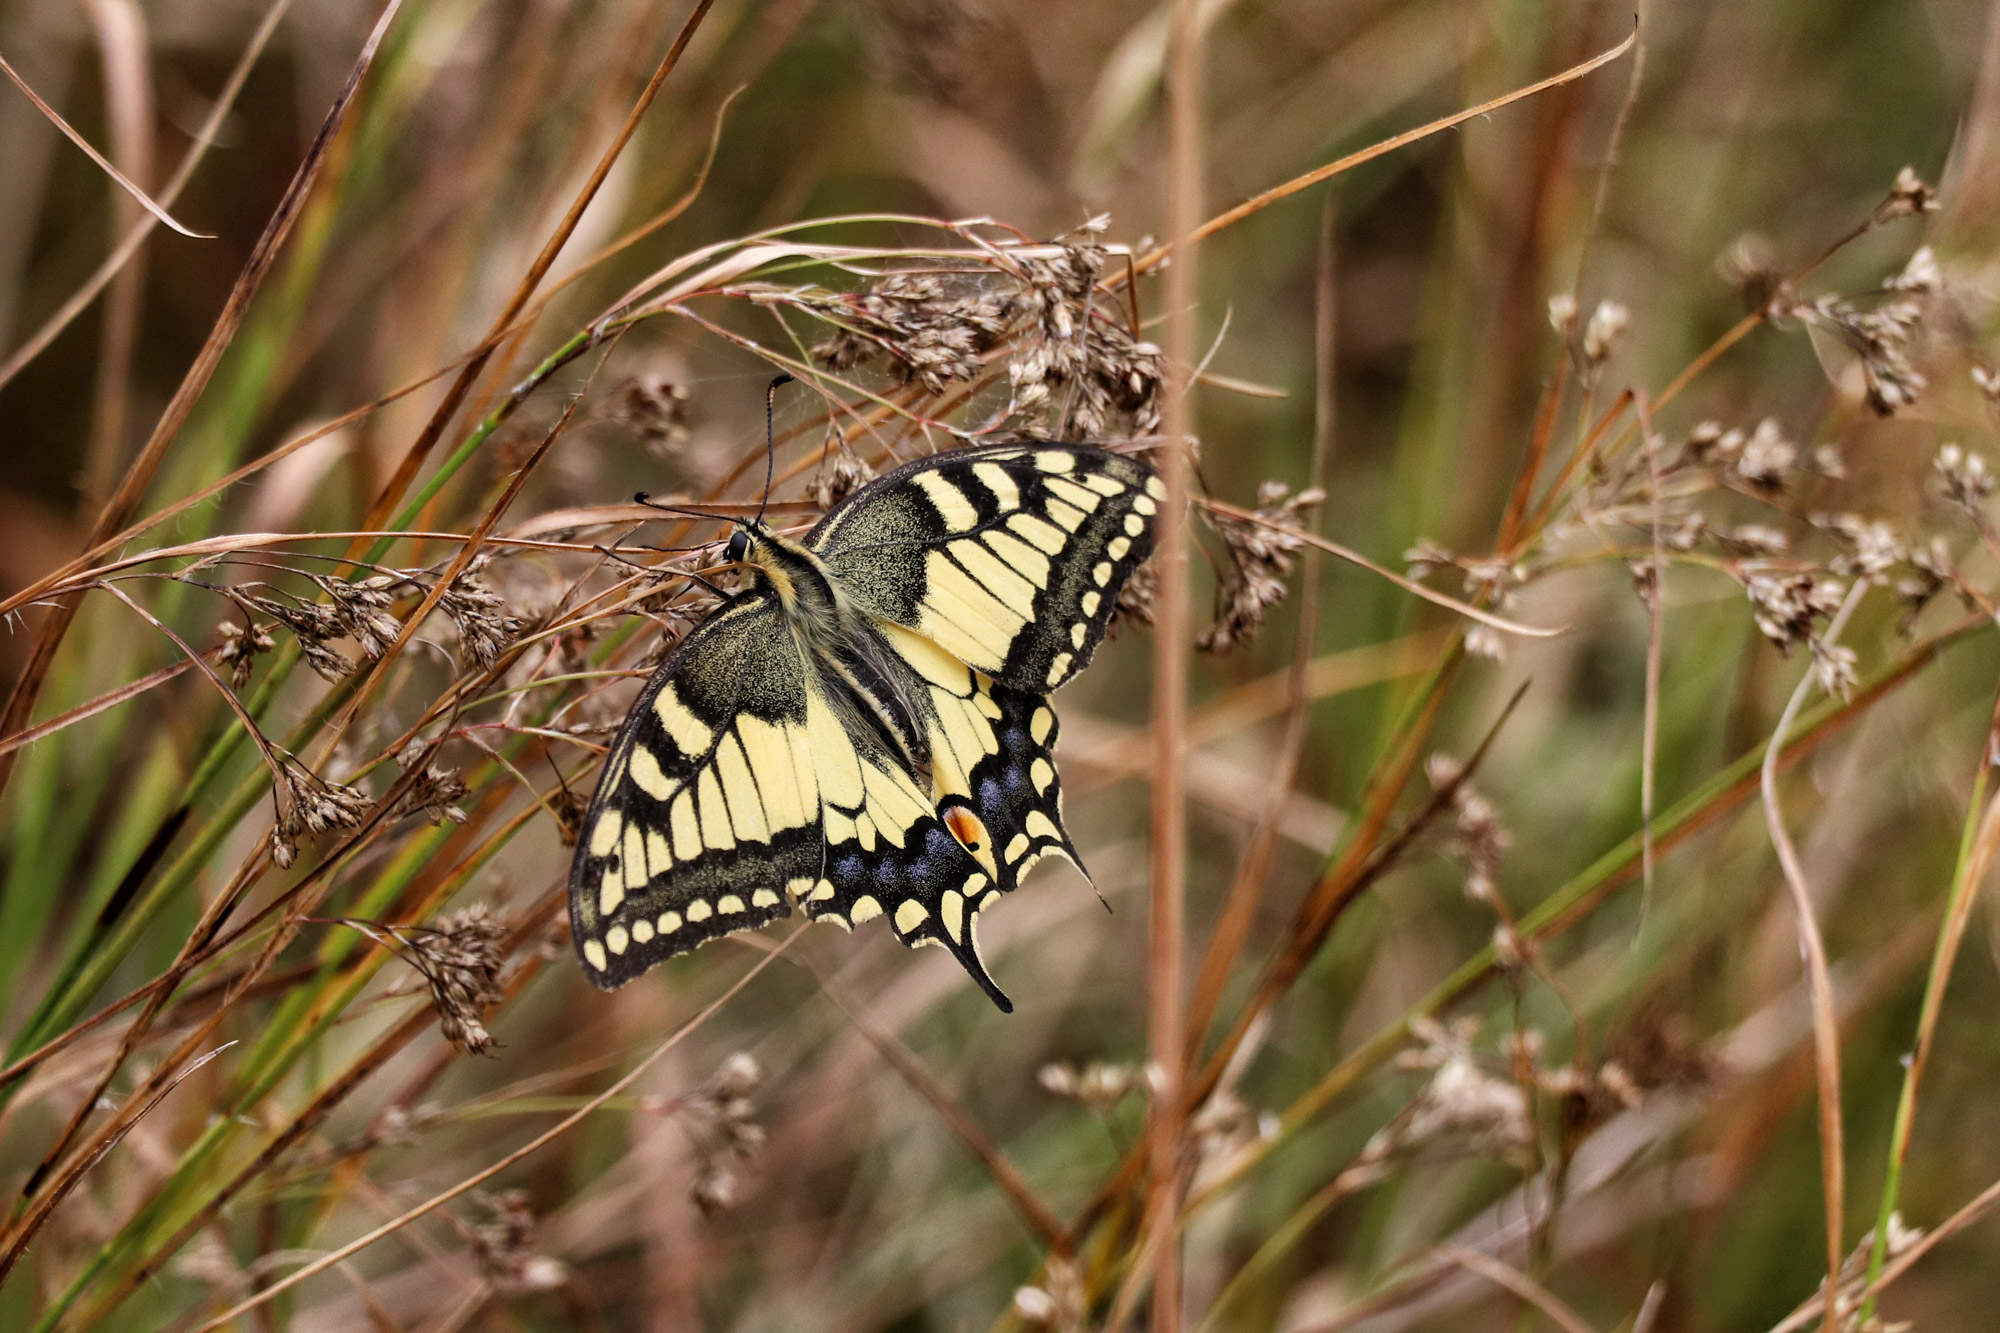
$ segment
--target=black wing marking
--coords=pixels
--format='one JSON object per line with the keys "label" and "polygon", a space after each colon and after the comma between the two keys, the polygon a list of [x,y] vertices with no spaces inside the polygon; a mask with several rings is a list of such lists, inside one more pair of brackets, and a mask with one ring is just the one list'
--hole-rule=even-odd
{"label": "black wing marking", "polygon": [[589,979],[606,990],[624,984],[657,963],[724,934],[760,926],[790,913],[790,898],[806,893],[820,876],[823,857],[818,784],[810,745],[805,668],[773,599],[753,596],[726,606],[692,632],[648,681],[609,752],[600,786],[582,824],[571,873],[569,901],[574,941]]}
{"label": "black wing marking", "polygon": [[963,661],[1011,688],[1039,693],[1059,688],[1087,664],[1104,635],[1124,581],[1152,551],[1154,525],[1164,488],[1148,466],[1131,458],[1079,445],[999,445],[949,451],[905,465],[861,489],[820,522],[805,540],[868,615],[917,630]]}

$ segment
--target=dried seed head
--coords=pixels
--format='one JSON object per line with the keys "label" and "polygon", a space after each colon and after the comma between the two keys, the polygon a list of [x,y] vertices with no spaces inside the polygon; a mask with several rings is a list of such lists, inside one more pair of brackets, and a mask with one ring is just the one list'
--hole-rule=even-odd
{"label": "dried seed head", "polygon": [[1014,1312],[1025,1321],[1063,1333],[1081,1333],[1087,1326],[1089,1299],[1081,1267],[1074,1260],[1052,1254],[1045,1263],[1039,1284],[1020,1287],[1015,1291],[1012,1301]]}
{"label": "dried seed head", "polygon": [[811,287],[770,294],[764,298],[796,305],[835,325],[837,332],[813,351],[815,359],[833,371],[845,370],[881,357],[901,381],[919,383],[932,395],[943,395],[950,383],[975,379],[985,367],[984,354],[997,344],[1014,319],[1014,293],[976,279],[957,280],[936,273],[892,273],[857,293],[831,293]]}
{"label": "dried seed head", "polygon": [[1825,643],[1816,637],[1807,641],[1812,659],[1812,675],[1820,689],[1845,701],[1851,698],[1853,690],[1858,683],[1855,651],[1845,646]]}
{"label": "dried seed head", "polygon": [[[1740,454],[1735,460],[1734,471],[1744,482],[1757,489],[1774,493],[1783,489],[1798,460],[1797,446],[1785,439],[1777,419],[1767,417],[1761,421],[1746,441],[1742,442]],[[1719,440],[1716,453],[1721,453]]]}
{"label": "dried seed head", "polygon": [[1984,503],[1994,490],[1995,476],[1983,456],[1965,449],[1957,443],[1947,443],[1940,448],[1933,462],[1933,472],[1946,498],[1977,520],[1980,516]]}
{"label": "dried seed head", "polygon": [[1725,430],[1719,422],[1703,421],[1692,429],[1686,443],[1686,453],[1691,460],[1698,463],[1726,464],[1734,460],[1741,451],[1745,438],[1741,430]]}
{"label": "dried seed head", "polygon": [[223,642],[217,653],[217,664],[228,666],[232,686],[240,691],[250,682],[255,658],[275,648],[275,642],[266,628],[247,620],[242,624],[227,620],[218,628]]}
{"label": "dried seed head", "polygon": [[1917,616],[1929,602],[1953,580],[1955,572],[1953,560],[1943,536],[1933,536],[1928,545],[1911,550],[1908,557],[1909,575],[1897,582],[1893,591],[1905,609],[1899,628],[1906,635],[1912,631]]}
{"label": "dried seed head", "polygon": [[1974,384],[1990,408],[2000,410],[2000,372],[1983,366],[1974,365],[1969,373]]}
{"label": "dried seed head", "polygon": [[1426,762],[1426,776],[1436,791],[1450,787],[1450,802],[1455,815],[1454,829],[1445,851],[1466,866],[1465,894],[1474,901],[1490,904],[1497,902],[1497,872],[1512,841],[1500,818],[1496,806],[1463,777],[1463,767],[1454,757],[1434,753]]}
{"label": "dried seed head", "polygon": [[455,1046],[472,1055],[484,1054],[494,1043],[482,1020],[504,997],[498,978],[505,961],[502,945],[508,930],[483,904],[475,904],[441,919],[436,927],[401,930],[394,933],[405,946],[404,957],[427,981],[442,1035]]}
{"label": "dried seed head", "polygon": [[1743,575],[1743,587],[1753,607],[1756,627],[1784,653],[1815,634],[1818,623],[1834,614],[1845,597],[1846,587],[1838,581],[1811,571],[1783,573],[1755,571]]}
{"label": "dried seed head", "polygon": [[1867,297],[1859,301],[1830,295],[1794,309],[1799,317],[1839,335],[1860,357],[1868,406],[1879,415],[1888,416],[1912,403],[1928,382],[1909,359],[1912,342],[1923,321],[1927,300],[1941,282],[1939,267],[1927,246],[1919,250],[1900,273],[1885,281],[1880,290],[1891,298],[1866,307]]}
{"label": "dried seed head", "polygon": [[1901,271],[1884,282],[1884,290],[1921,295],[1934,293],[1942,284],[1941,270],[1931,246],[1925,245],[1916,250]]}
{"label": "dried seed head", "polygon": [[458,632],[463,655],[481,670],[490,671],[525,626],[521,619],[509,613],[504,599],[485,582],[482,576],[491,559],[483,556],[472,561],[440,598],[438,606],[451,621]]}
{"label": "dried seed head", "polygon": [[1694,550],[1708,530],[1707,516],[1698,510],[1691,510],[1673,527],[1662,534],[1662,544],[1669,550],[1681,552]]}
{"label": "dried seed head", "polygon": [[1572,330],[1579,310],[1578,303],[1575,296],[1570,293],[1560,293],[1550,297],[1547,304],[1549,321],[1552,328],[1560,335],[1567,338]]}
{"label": "dried seed head", "polygon": [[1854,514],[1836,514],[1816,517],[1818,524],[1846,548],[1830,564],[1831,571],[1844,576],[1862,578],[1878,584],[1886,583],[1888,570],[1907,559],[1902,543],[1887,524],[1878,520],[1865,520]]}
{"label": "dried seed head", "polygon": [[823,510],[832,508],[861,485],[873,478],[875,472],[854,452],[842,433],[836,432],[832,436],[828,458],[824,459],[814,486],[815,499]]}
{"label": "dried seed head", "polygon": [[1403,553],[1403,559],[1409,576],[1413,579],[1422,579],[1441,568],[1458,567],[1461,562],[1457,555],[1428,538],[1424,538]]}
{"label": "dried seed head", "polygon": [[1871,214],[1869,224],[1875,227],[1896,219],[1934,211],[1939,207],[1936,191],[1919,177],[1912,167],[1906,165],[1899,171],[1888,196]]}
{"label": "dried seed head", "polygon": [[1533,1147],[1533,1127],[1524,1092],[1517,1084],[1490,1075],[1480,1068],[1470,1049],[1471,1032],[1462,1027],[1448,1030],[1428,1019],[1410,1024],[1422,1047],[1399,1060],[1405,1067],[1432,1068],[1435,1072],[1418,1097],[1408,1120],[1393,1132],[1393,1147],[1407,1149],[1440,1143],[1511,1158]]}
{"label": "dried seed head", "polygon": [[743,1051],[730,1055],[709,1079],[682,1100],[675,1109],[695,1148],[696,1170],[690,1197],[706,1216],[732,1208],[740,1195],[740,1168],[754,1156],[765,1140],[765,1129],[755,1121],[755,1107],[749,1099],[763,1080],[763,1072],[755,1058]]}
{"label": "dried seed head", "polygon": [[472,1228],[469,1235],[472,1252],[484,1277],[503,1293],[554,1289],[563,1285],[570,1279],[567,1268],[559,1262],[536,1251],[536,1222],[526,1190],[511,1190],[496,1194],[475,1191],[473,1199],[491,1214],[491,1220]]}
{"label": "dried seed head", "polygon": [[1717,260],[1716,269],[1723,280],[1741,295],[1746,307],[1752,310],[1764,310],[1784,289],[1787,277],[1774,247],[1767,238],[1753,232],[1739,235]]}
{"label": "dried seed head", "polygon": [[367,794],[359,789],[323,779],[287,762],[280,771],[279,792],[280,815],[270,835],[270,849],[274,862],[282,869],[293,865],[298,841],[303,834],[319,835],[332,830],[358,828],[374,804]]}
{"label": "dried seed head", "polygon": [[1508,655],[1508,642],[1500,632],[1490,625],[1478,622],[1466,631],[1464,644],[1466,652],[1472,657],[1497,662],[1504,662]]}
{"label": "dried seed head", "polygon": [[367,657],[377,660],[385,654],[401,634],[402,624],[388,609],[396,599],[395,589],[415,583],[422,586],[415,576],[398,573],[375,575],[355,583],[316,576],[309,576],[333,599],[336,611],[341,616],[345,632],[355,639]]}
{"label": "dried seed head", "polygon": [[[469,790],[455,771],[427,764],[401,798],[396,809],[397,816],[422,813],[436,826],[448,821],[459,824],[467,822],[467,814],[454,803],[469,794]],[[400,768],[406,769],[419,760],[428,746],[417,740],[395,757]]]}
{"label": "dried seed head", "polygon": [[1615,355],[1629,322],[1629,310],[1618,302],[1606,300],[1598,304],[1585,328],[1582,339],[1582,352],[1587,366],[1594,370]]}
{"label": "dried seed head", "polygon": [[619,395],[619,416],[637,429],[653,455],[669,460],[682,452],[691,436],[688,413],[690,394],[687,386],[656,373],[650,373],[627,380]]}
{"label": "dried seed head", "polygon": [[1288,497],[1285,484],[1268,480],[1259,487],[1256,522],[1208,512],[1207,522],[1229,551],[1231,564],[1217,593],[1216,620],[1196,643],[1205,652],[1220,653],[1250,641],[1270,609],[1286,596],[1285,577],[1291,572],[1295,555],[1306,546],[1303,511],[1324,501],[1324,492],[1314,487]]}
{"label": "dried seed head", "polygon": [[1110,631],[1114,632],[1127,623],[1150,628],[1153,624],[1158,592],[1157,566],[1149,560],[1132,571],[1121,589],[1108,624]]}
{"label": "dried seed head", "polygon": [[1080,1069],[1065,1062],[1053,1062],[1042,1066],[1037,1073],[1037,1080],[1045,1090],[1056,1096],[1077,1101],[1099,1115],[1107,1114],[1135,1090],[1144,1091],[1147,1086],[1147,1075],[1143,1066],[1092,1061]]}
{"label": "dried seed head", "polygon": [[1728,554],[1743,557],[1769,557],[1783,554],[1789,548],[1789,539],[1784,532],[1766,525],[1743,524],[1727,534],[1716,533],[1717,544]]}
{"label": "dried seed head", "polygon": [[588,798],[572,788],[560,784],[555,792],[545,793],[544,797],[556,821],[559,840],[565,848],[574,848],[578,839],[584,814],[588,807]]}

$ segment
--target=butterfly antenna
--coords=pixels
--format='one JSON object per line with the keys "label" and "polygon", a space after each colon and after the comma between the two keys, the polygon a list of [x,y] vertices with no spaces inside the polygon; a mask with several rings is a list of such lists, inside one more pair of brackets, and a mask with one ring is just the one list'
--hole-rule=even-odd
{"label": "butterfly antenna", "polygon": [[634,494],[633,503],[649,508],[692,518],[725,523],[734,523],[739,521],[727,515],[710,513],[655,500],[646,492],[641,491]]}
{"label": "butterfly antenna", "polygon": [[788,373],[782,373],[771,382],[767,389],[767,472],[764,490],[757,513],[752,522],[752,527],[760,525],[773,486],[775,453],[774,442],[774,411],[776,390],[784,385],[794,381],[795,377]]}

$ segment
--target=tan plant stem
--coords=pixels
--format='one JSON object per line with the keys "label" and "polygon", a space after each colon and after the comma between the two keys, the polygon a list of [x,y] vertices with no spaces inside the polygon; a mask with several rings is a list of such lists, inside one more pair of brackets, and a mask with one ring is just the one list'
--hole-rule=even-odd
{"label": "tan plant stem", "polygon": [[1154,760],[1151,794],[1151,877],[1147,979],[1147,1024],[1150,1064],[1156,1081],[1149,1105],[1148,1140],[1152,1167],[1143,1233],[1156,1241],[1149,1259],[1153,1333],[1178,1333],[1181,1326],[1181,1283],[1178,1220],[1181,1186],[1180,1152],[1185,1044],[1183,981],[1186,799],[1184,765],[1190,620],[1186,525],[1194,432],[1193,368],[1197,357],[1195,309],[1199,294],[1193,232],[1202,211],[1202,36],[1198,0],[1175,0],[1171,13],[1168,82],[1169,157],[1166,175],[1166,233],[1181,243],[1165,281],[1166,353],[1172,376],[1163,423],[1166,442],[1158,458],[1165,487],[1157,556],[1159,590],[1153,646],[1152,716]]}
{"label": "tan plant stem", "polygon": [[[390,24],[401,8],[402,0],[388,0],[293,178],[249,256],[209,336],[124,478],[93,524],[85,544],[96,545],[128,522],[164,461],[167,452],[215,372],[304,208],[335,139],[344,124]],[[22,730],[31,716],[41,687],[81,602],[75,594],[58,600],[38,632],[28,660],[0,712],[0,736]],[[0,755],[0,790],[4,788],[15,762],[12,754]]]}
{"label": "tan plant stem", "polygon": [[[1792,899],[1808,979],[1818,1090],[1827,1263],[1823,1333],[1837,1333],[1840,1320],[1840,1276],[1844,1251],[1844,1155],[1838,1022],[1835,1010],[1827,955],[1802,867],[1783,820],[1777,787],[1778,770],[1786,739],[1813,686],[1814,675],[1809,669],[1793,692],[1767,746],[1760,771],[1760,786],[1767,825]],[[1868,587],[1866,581],[1857,580],[1825,632],[1825,643],[1832,646]]]}
{"label": "tan plant stem", "polygon": [[[1317,649],[1319,627],[1321,550],[1310,545],[1302,557],[1299,578],[1299,610],[1292,662],[1284,680],[1286,723],[1266,808],[1247,845],[1203,961],[1189,1009],[1186,1058],[1195,1060],[1263,893],[1288,796],[1297,773],[1311,719],[1309,676]],[[1336,314],[1335,251],[1336,197],[1330,195],[1323,210],[1317,278],[1315,337],[1315,424],[1308,487],[1322,487],[1334,440],[1336,417]]]}
{"label": "tan plant stem", "polygon": [[481,1185],[558,1138],[624,1092],[726,1004],[780,955],[796,934],[779,947],[765,954],[722,994],[676,1030],[626,1074],[550,1128],[482,1170],[345,1245],[313,1261],[200,1326],[193,1333],[207,1333],[227,1325],[307,1279],[346,1260],[350,1256]]}
{"label": "tan plant stem", "polygon": [[711,7],[713,0],[698,1],[620,128],[491,327],[478,352],[464,365],[377,499],[361,527],[383,527],[506,336],[550,270],[608,176]]}
{"label": "tan plant stem", "polygon": [[[85,6],[96,33],[105,71],[106,119],[111,131],[111,153],[126,175],[142,188],[147,188],[153,173],[154,96],[147,54],[147,31],[143,14],[134,0],[89,0]],[[101,507],[111,487],[128,420],[131,369],[146,272],[142,253],[119,271],[111,286],[100,336],[100,354],[92,421],[82,480],[85,503]],[[110,218],[113,234],[127,232],[145,213],[121,190],[111,193]]]}
{"label": "tan plant stem", "polygon": [[[2000,697],[1996,701],[1967,812],[1945,913],[1926,982],[1914,1048],[1908,1058],[1893,1124],[1889,1156],[1866,1277],[1870,1287],[1880,1278],[1887,1255],[1890,1226],[1899,1199],[1901,1178],[1913,1134],[1920,1085],[1932,1051],[1946,989],[1981,885],[2000,846],[2000,796],[1988,797],[1993,771],[2000,758]],[[1875,1299],[1872,1293],[1863,1302],[1860,1317],[1864,1324],[1874,1314]]]}

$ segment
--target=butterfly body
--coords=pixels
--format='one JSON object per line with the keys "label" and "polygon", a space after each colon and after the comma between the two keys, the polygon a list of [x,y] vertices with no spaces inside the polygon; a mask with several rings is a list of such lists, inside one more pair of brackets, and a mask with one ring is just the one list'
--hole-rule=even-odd
{"label": "butterfly body", "polygon": [[713,937],[763,925],[799,907],[813,918],[851,928],[883,915],[904,944],[944,946],[1002,1009],[1012,1009],[978,957],[976,920],[1044,854],[1079,860],[1064,829],[1052,753],[1057,723],[1045,695],[1083,669],[1104,633],[1124,579],[1149,555],[1161,486],[1145,464],[1101,450],[1070,445],[1001,445],[950,451],[906,465],[853,494],[798,542],[753,521],[732,535],[729,554],[751,572],[750,585],[691,632],[645,686],[607,756],[604,775],[581,829],[569,886],[572,930],[587,976],[607,989]]}

